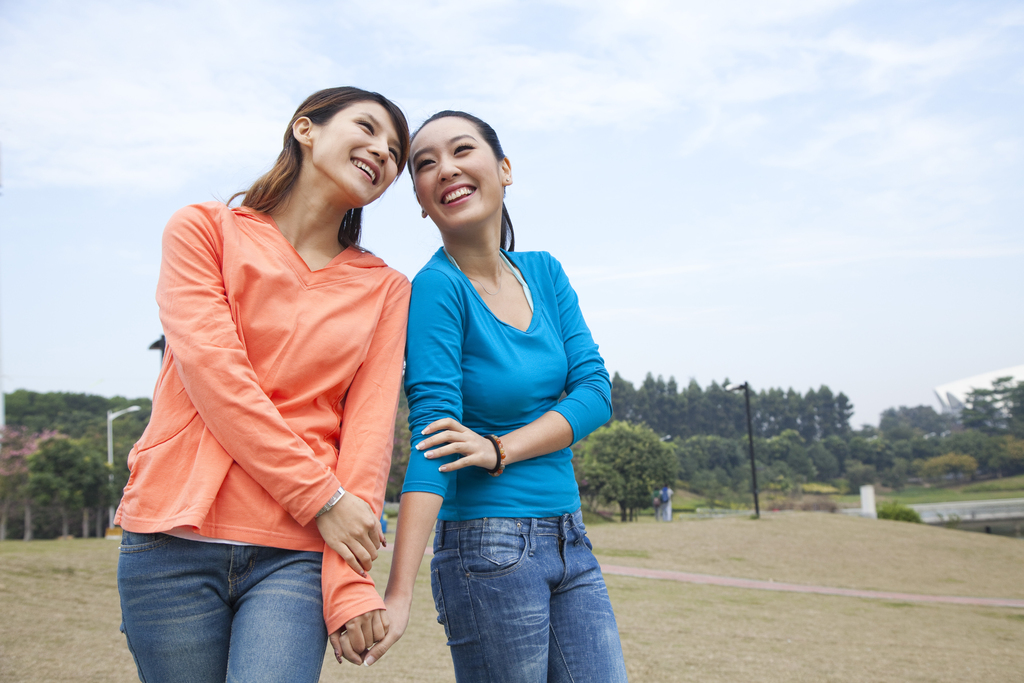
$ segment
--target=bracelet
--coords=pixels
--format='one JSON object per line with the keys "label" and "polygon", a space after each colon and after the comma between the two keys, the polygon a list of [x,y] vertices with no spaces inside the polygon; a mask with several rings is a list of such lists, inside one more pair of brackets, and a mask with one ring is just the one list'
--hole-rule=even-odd
{"label": "bracelet", "polygon": [[491,441],[496,453],[496,464],[494,468],[488,471],[489,475],[496,477],[501,475],[505,468],[505,463],[506,455],[502,444],[499,437],[492,434],[490,435],[486,435],[486,438]]}
{"label": "bracelet", "polygon": [[316,513],[315,518],[318,518],[327,512],[337,504],[345,494],[345,491],[343,487],[339,487],[337,491],[332,496],[328,502]]}

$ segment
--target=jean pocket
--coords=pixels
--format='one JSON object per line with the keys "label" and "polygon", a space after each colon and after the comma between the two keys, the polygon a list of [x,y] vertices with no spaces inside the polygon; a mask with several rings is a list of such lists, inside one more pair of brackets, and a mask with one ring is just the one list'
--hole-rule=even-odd
{"label": "jean pocket", "polygon": [[122,530],[122,536],[119,548],[121,553],[132,553],[148,551],[163,546],[172,541],[174,537],[161,533],[138,533]]}
{"label": "jean pocket", "polygon": [[463,548],[462,558],[466,571],[476,574],[505,573],[519,565],[527,551],[527,540],[523,531],[522,522],[512,519],[486,519],[482,528],[474,529]]}

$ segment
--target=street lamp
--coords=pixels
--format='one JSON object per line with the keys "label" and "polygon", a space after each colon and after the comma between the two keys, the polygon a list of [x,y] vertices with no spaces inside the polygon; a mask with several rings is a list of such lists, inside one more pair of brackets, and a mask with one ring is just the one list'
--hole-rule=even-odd
{"label": "street lamp", "polygon": [[756,471],[753,442],[751,410],[750,407],[750,390],[748,381],[742,384],[734,387],[724,387],[730,391],[743,391],[745,398],[748,433],[749,452],[752,478],[752,488],[755,506],[755,518],[759,518],[759,504]]}
{"label": "street lamp", "polygon": [[[125,409],[117,411],[107,411],[107,431],[108,453],[108,465],[110,469],[109,477],[109,481],[112,487],[114,479],[113,470],[113,432],[112,428],[113,420],[125,414],[141,410],[140,406],[134,405]],[[111,504],[108,512],[109,516],[108,527],[113,527],[115,512],[115,507]]]}

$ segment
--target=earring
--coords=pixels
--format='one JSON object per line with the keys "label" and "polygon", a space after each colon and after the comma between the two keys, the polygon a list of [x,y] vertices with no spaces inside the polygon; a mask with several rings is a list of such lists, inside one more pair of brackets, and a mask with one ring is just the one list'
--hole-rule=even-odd
{"label": "earring", "polygon": [[426,217],[427,219],[427,211],[426,213],[425,209],[421,209],[421,217],[425,219]]}

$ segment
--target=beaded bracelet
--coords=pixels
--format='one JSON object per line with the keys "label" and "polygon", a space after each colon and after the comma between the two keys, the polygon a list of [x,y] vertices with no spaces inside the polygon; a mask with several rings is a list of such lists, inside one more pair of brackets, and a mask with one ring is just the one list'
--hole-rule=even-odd
{"label": "beaded bracelet", "polygon": [[485,437],[492,442],[496,453],[496,464],[494,468],[488,471],[489,475],[496,477],[501,475],[504,470],[505,466],[504,462],[506,458],[506,455],[502,444],[500,438],[492,434]]}

